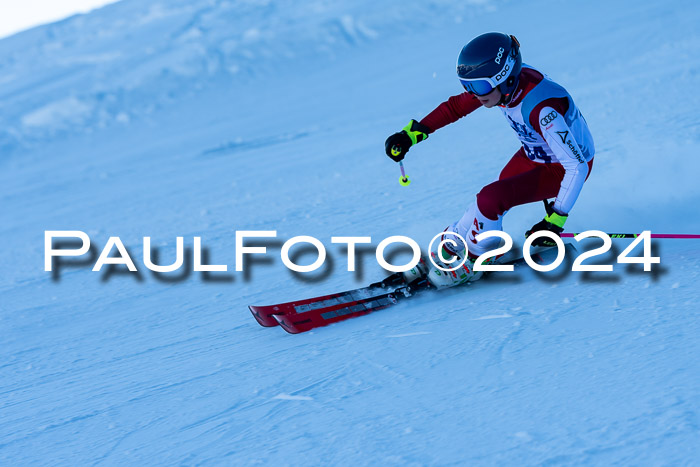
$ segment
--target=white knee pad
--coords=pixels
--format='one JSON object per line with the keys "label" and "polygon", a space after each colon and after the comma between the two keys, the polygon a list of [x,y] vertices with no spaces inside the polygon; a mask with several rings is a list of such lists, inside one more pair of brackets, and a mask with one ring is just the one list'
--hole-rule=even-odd
{"label": "white knee pad", "polygon": [[[448,230],[456,233],[460,235],[465,239],[467,243],[466,247],[472,255],[478,256],[499,246],[501,241],[499,237],[492,237],[477,243],[475,237],[479,234],[487,231],[496,230],[502,230],[502,220],[503,216],[499,216],[498,220],[495,221],[488,218],[481,213],[475,201],[468,208],[462,218],[452,224]],[[444,238],[454,240],[460,247],[463,243],[453,235],[446,234]]]}

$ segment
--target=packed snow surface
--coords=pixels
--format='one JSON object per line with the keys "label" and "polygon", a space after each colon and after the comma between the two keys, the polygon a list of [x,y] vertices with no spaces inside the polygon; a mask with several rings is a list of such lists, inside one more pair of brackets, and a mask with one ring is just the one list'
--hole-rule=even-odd
{"label": "packed snow surface", "polygon": [[[517,35],[526,61],[568,88],[591,126],[597,149],[593,171],[567,223],[568,231],[699,233],[700,108],[700,4],[687,0],[672,2],[431,1],[375,2],[291,1],[125,0],[92,12],[0,40],[0,194],[3,274],[0,278],[0,465],[176,464],[373,465],[692,464],[700,459],[699,240],[653,241],[660,262],[651,273],[616,263],[613,273],[567,273],[544,277],[524,269],[296,336],[258,326],[247,309],[361,286],[384,277],[369,247],[358,258],[358,272],[347,272],[345,250],[330,243],[331,236],[371,236],[373,246],[390,235],[409,235],[426,248],[430,238],[461,215],[481,187],[493,180],[519,144],[498,110],[481,109],[412,149],[404,162],[413,184],[401,188],[398,167],[383,155],[385,138],[461,90],[453,69],[459,49],[472,37],[495,29]],[[183,236],[190,270],[194,236],[202,237],[208,263],[228,265],[227,273],[155,275],[143,266],[143,237],[150,237],[162,265],[174,261],[177,236]],[[74,258],[53,273],[43,271],[45,230],[82,230],[93,240],[92,258]],[[280,244],[295,235],[312,235],[327,245],[329,260],[320,272],[293,275],[280,261]],[[245,273],[235,271],[235,231],[277,230],[266,256],[248,262]],[[132,275],[123,268],[90,271],[110,236],[120,236],[140,271]],[[529,205],[509,211],[504,227],[521,246],[524,231],[543,217],[541,205]],[[308,250],[297,258],[306,265],[315,258]],[[618,254],[630,241],[614,240]]]}

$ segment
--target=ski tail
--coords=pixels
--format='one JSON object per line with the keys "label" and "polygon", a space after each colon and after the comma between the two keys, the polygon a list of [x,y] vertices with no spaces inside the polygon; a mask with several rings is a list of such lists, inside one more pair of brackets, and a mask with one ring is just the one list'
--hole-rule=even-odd
{"label": "ski tail", "polygon": [[373,297],[381,295],[400,286],[406,285],[401,273],[395,273],[380,281],[365,287],[327,295],[268,306],[247,306],[260,326],[273,327],[280,323],[274,316],[290,314],[299,314],[327,308],[340,308],[344,305],[362,302]]}
{"label": "ski tail", "polygon": [[253,316],[260,325],[264,327],[273,327],[278,325],[278,323],[274,317],[274,307],[262,306],[248,306]]}

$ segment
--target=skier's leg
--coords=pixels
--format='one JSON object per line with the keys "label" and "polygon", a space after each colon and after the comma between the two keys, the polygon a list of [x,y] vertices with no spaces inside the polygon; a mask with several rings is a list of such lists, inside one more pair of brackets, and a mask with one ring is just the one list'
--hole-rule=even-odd
{"label": "skier's leg", "polygon": [[[527,171],[502,178],[484,187],[477,195],[477,204],[480,211],[488,218],[497,220],[513,207],[556,197],[560,190],[562,181],[566,171],[561,164],[554,163],[550,164],[539,164],[533,163],[534,167]],[[593,160],[588,162],[589,168],[589,175],[592,168]]]}
{"label": "skier's leg", "polygon": [[526,172],[500,179],[484,187],[477,195],[477,204],[481,212],[488,218],[496,220],[513,207],[520,205],[539,201],[557,196],[564,173],[563,167],[558,164],[548,164],[553,167],[548,167],[544,164],[538,164],[537,166]]}
{"label": "skier's leg", "polygon": [[447,230],[449,232],[454,232],[466,240],[467,244],[462,243],[458,236],[447,233],[443,235],[443,239],[454,240],[454,244],[448,243],[444,246],[450,254],[464,255],[464,249],[470,257],[475,258],[497,246],[501,242],[499,238],[493,237],[477,243],[476,236],[483,232],[494,230],[502,230],[502,215],[498,216],[495,220],[489,218],[482,213],[478,206],[478,202],[474,202],[468,208],[460,219],[452,224]]}
{"label": "skier's leg", "polygon": [[[446,244],[447,253],[460,255],[466,247],[468,255],[474,258],[498,246],[500,240],[495,237],[484,240],[478,244],[474,238],[480,233],[492,230],[502,230],[502,219],[508,209],[503,209],[497,214],[493,214],[494,210],[492,196],[498,196],[497,190],[489,188],[492,184],[484,188],[477,196],[477,200],[468,207],[461,219],[457,220],[445,230],[457,233],[467,241],[467,246],[456,236],[447,234],[443,235],[443,239],[453,240],[455,244]],[[541,164],[535,163],[527,157],[522,146],[513,156],[502,170],[498,181],[526,173],[538,168]],[[481,207],[482,203],[488,209],[489,215],[485,214]]]}
{"label": "skier's leg", "polygon": [[[445,243],[446,253],[461,258],[467,257],[464,267],[450,275],[442,274],[432,265],[428,277],[434,285],[444,287],[478,279],[482,275],[474,271],[470,267],[478,256],[497,247],[500,243],[499,237],[492,237],[476,243],[476,235],[491,230],[502,230],[502,219],[506,212],[514,206],[535,202],[554,197],[558,194],[565,171],[561,164],[540,164],[529,160],[522,147],[511,159],[501,172],[498,180],[484,187],[476,196],[476,201],[466,211],[462,218],[452,224],[446,231],[458,233],[466,242],[466,246],[457,236],[446,233],[442,236],[443,240],[451,240],[455,243]],[[431,256],[438,261],[441,259],[436,252],[431,252]]]}
{"label": "skier's leg", "polygon": [[[447,287],[470,281],[478,280],[483,273],[472,270],[474,262],[478,256],[499,246],[501,240],[496,236],[477,242],[475,237],[483,232],[494,230],[502,230],[502,219],[509,208],[520,203],[513,204],[513,197],[510,193],[517,193],[521,183],[528,187],[525,191],[532,190],[540,179],[551,177],[543,172],[542,164],[535,163],[526,157],[524,150],[520,148],[502,170],[498,180],[484,187],[476,197],[476,202],[472,203],[461,218],[448,227],[441,239],[452,241],[444,244],[443,251],[439,249],[430,253],[435,263],[447,269],[450,265],[444,263],[441,257],[456,256],[460,262],[464,258],[464,265],[455,271],[447,272],[431,264],[428,277],[431,283],[437,287]],[[519,177],[522,179],[513,186],[510,185],[509,181]],[[505,202],[498,201],[500,196],[506,196]],[[537,194],[532,193],[524,195],[528,198]],[[454,232],[460,236],[455,235],[448,232]],[[466,240],[466,246],[462,239]]]}
{"label": "skier's leg", "polygon": [[[474,271],[474,264],[477,257],[499,245],[501,239],[494,237],[477,242],[475,238],[479,233],[492,230],[502,230],[502,215],[495,221],[483,215],[480,211],[476,203],[472,203],[460,220],[451,225],[442,236],[442,240],[447,240],[443,247],[430,252],[432,264],[426,264],[429,268],[427,278],[437,288],[450,287],[456,285],[477,280],[482,277],[483,271]],[[448,270],[460,264],[462,265],[453,271]],[[446,263],[450,258],[454,258],[454,262]],[[462,242],[462,238],[466,241],[467,245]]]}
{"label": "skier's leg", "polygon": [[529,159],[526,154],[522,146],[512,157],[502,170],[498,178],[500,180],[529,171],[538,166],[539,164]]}

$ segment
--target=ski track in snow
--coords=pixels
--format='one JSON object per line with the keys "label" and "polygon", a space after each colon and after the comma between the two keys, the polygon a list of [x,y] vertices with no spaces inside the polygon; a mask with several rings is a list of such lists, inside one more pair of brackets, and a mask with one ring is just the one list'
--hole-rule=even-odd
{"label": "ski track in snow", "polygon": [[[382,278],[372,250],[358,256],[358,274],[347,273],[344,253],[329,241],[333,235],[372,235],[373,245],[390,235],[409,235],[425,248],[430,238],[458,217],[481,187],[492,180],[518,146],[499,111],[479,110],[412,149],[405,162],[411,188],[398,186],[398,168],[383,156],[384,138],[459,90],[453,62],[464,42],[482,31],[501,30],[517,34],[527,63],[541,68],[569,89],[590,124],[597,146],[594,169],[567,224],[567,229],[698,233],[700,219],[692,208],[700,201],[698,99],[693,92],[700,74],[700,7],[694,2],[611,2],[514,4],[510,2],[407,2],[400,9],[368,2],[270,3],[123,0],[107,8],[0,40],[0,165],[3,265],[8,272],[0,276],[0,465],[91,464],[456,465],[691,464],[700,458],[700,355],[698,319],[700,244],[693,241],[654,241],[662,262],[653,273],[618,264],[612,273],[571,273],[555,279],[523,270],[462,288],[427,295],[363,317],[295,336],[258,326],[245,305],[275,303],[349,289]],[[228,273],[174,277],[153,274],[143,267],[142,238],[150,235],[164,265],[175,260],[175,236],[184,236],[190,263],[193,236],[201,236],[211,264],[228,264]],[[67,264],[55,281],[43,268],[43,231],[75,228],[89,233],[95,250],[92,261]],[[325,272],[303,280],[284,269],[279,256],[282,241],[296,235],[313,235],[326,244],[330,261]],[[234,272],[235,230],[278,230],[267,257],[251,262],[248,276]],[[141,273],[89,271],[111,235],[121,236]],[[504,227],[522,245],[522,233],[543,216],[540,205],[512,209]],[[627,243],[616,239],[613,261]]]}
{"label": "ski track in snow", "polygon": [[411,337],[413,336],[428,335],[432,333],[423,331],[421,332],[415,332],[402,334],[390,335],[387,337],[392,338],[398,338]]}
{"label": "ski track in snow", "polygon": [[280,394],[276,396],[272,399],[282,400],[299,401],[310,401],[314,399],[312,397],[296,395],[282,394]]}
{"label": "ski track in snow", "polygon": [[504,314],[496,315],[490,315],[482,316],[477,318],[473,318],[473,320],[486,320],[495,319],[512,318],[513,316],[509,314],[505,313]]}

